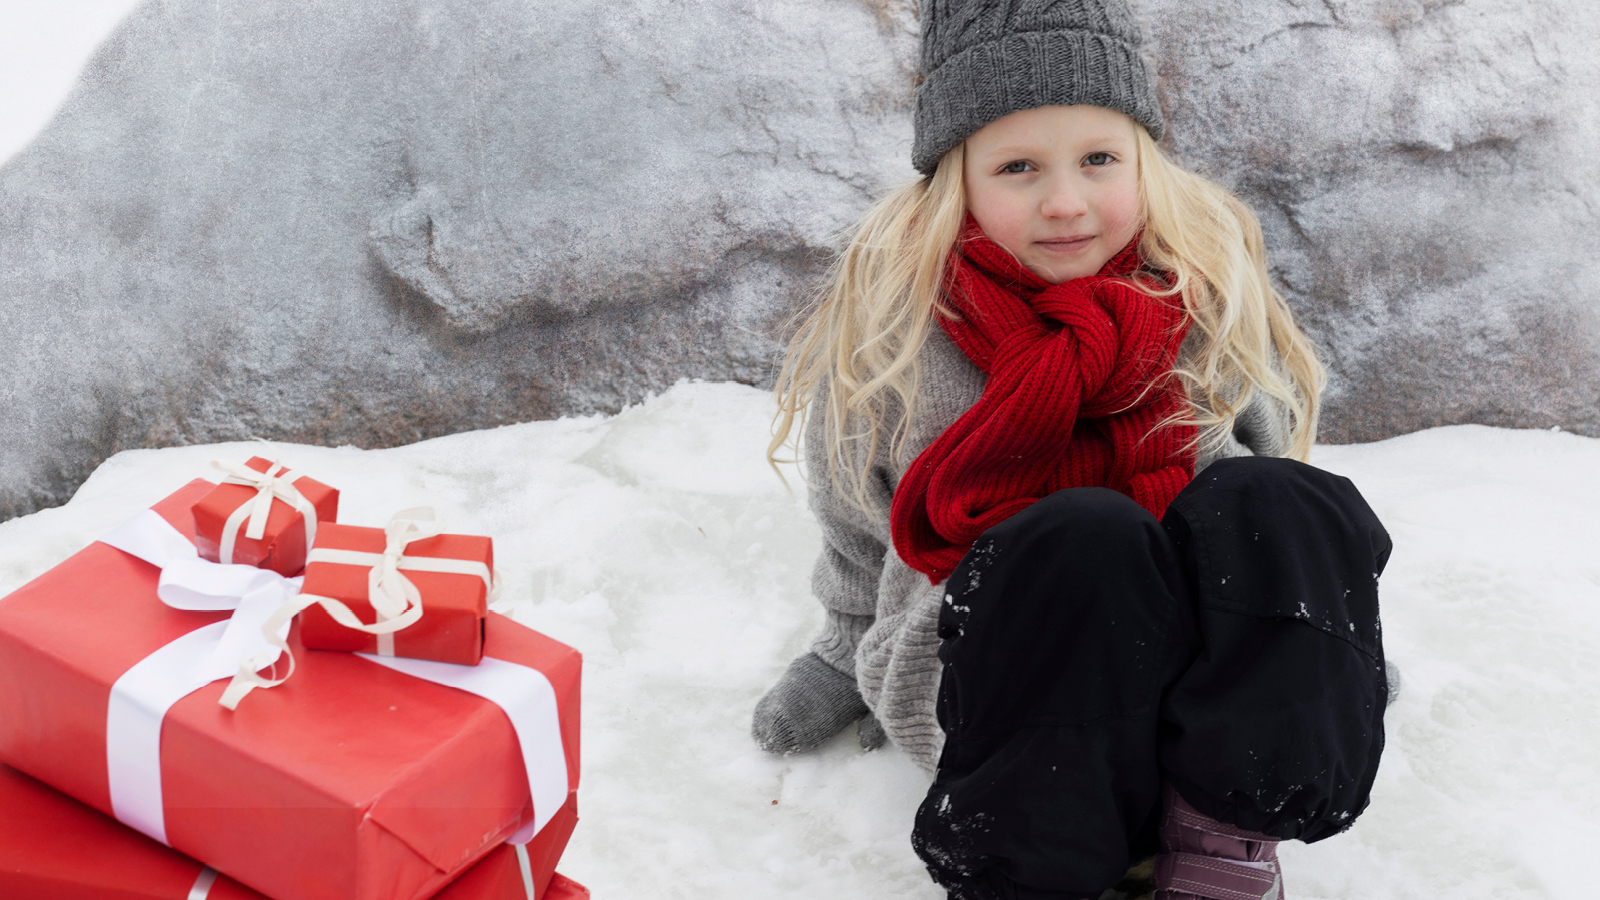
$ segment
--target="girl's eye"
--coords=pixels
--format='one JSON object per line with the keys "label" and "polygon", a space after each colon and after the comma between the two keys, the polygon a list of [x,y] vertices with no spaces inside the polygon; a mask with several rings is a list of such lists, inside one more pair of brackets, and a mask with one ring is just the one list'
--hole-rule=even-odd
{"label": "girl's eye", "polygon": [[1109,153],[1103,152],[1096,152],[1085,157],[1084,161],[1087,165],[1096,167],[1107,165],[1113,161],[1113,157]]}
{"label": "girl's eye", "polygon": [[1021,160],[1016,160],[1005,165],[1000,171],[1004,173],[1018,174],[1026,171],[1032,166],[1028,162]]}

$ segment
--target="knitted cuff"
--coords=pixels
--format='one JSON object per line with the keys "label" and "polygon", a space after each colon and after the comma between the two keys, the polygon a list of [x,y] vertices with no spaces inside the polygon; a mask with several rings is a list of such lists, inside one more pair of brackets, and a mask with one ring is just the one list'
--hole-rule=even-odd
{"label": "knitted cuff", "polygon": [[855,653],[862,637],[875,621],[875,616],[852,615],[829,609],[827,613],[822,630],[813,642],[811,649],[817,656],[837,671],[854,678],[856,670]]}

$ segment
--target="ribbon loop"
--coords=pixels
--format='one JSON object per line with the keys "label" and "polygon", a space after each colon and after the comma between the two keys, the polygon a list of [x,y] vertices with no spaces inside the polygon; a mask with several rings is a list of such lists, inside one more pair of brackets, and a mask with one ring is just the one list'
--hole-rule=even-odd
{"label": "ribbon loop", "polygon": [[415,610],[414,622],[421,615],[421,594],[414,584],[400,572],[406,547],[413,542],[442,534],[442,526],[437,520],[434,510],[429,507],[416,507],[395,513],[385,527],[386,546],[378,563],[369,570],[369,600],[377,616],[378,623],[398,619]]}

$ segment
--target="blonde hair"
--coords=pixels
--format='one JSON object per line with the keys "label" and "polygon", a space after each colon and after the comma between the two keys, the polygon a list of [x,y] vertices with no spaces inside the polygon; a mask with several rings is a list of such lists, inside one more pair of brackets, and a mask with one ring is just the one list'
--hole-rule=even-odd
{"label": "blonde hair", "polygon": [[[871,207],[850,235],[791,342],[775,386],[779,406],[768,454],[771,463],[807,415],[822,414],[830,478],[858,506],[867,510],[867,474],[885,444],[893,459],[902,457],[920,379],[919,352],[940,314],[950,315],[943,294],[946,261],[965,223],[964,145],[959,144],[941,159],[933,175],[902,185]],[[1181,297],[1193,330],[1203,335],[1200,350],[1172,372],[1198,401],[1183,421],[1195,425],[1214,445],[1225,441],[1235,418],[1258,389],[1281,401],[1291,411],[1293,456],[1306,460],[1314,440],[1325,370],[1267,273],[1262,232],[1256,216],[1227,190],[1170,162],[1142,127],[1136,127],[1143,259],[1167,275],[1169,287],[1140,284],[1152,296]],[[891,408],[898,410],[891,434],[882,433]],[[808,408],[817,399],[824,401],[821,410]]]}

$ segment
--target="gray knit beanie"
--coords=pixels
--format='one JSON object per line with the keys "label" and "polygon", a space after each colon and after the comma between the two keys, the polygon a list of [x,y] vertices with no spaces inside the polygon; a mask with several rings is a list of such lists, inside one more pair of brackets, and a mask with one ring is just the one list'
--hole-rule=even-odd
{"label": "gray knit beanie", "polygon": [[1089,104],[1124,112],[1160,140],[1164,130],[1152,71],[1138,51],[1143,37],[1126,0],[921,0],[921,64],[925,80],[916,93],[913,165],[929,175],[946,152],[987,123],[1017,111],[1049,105]]}

